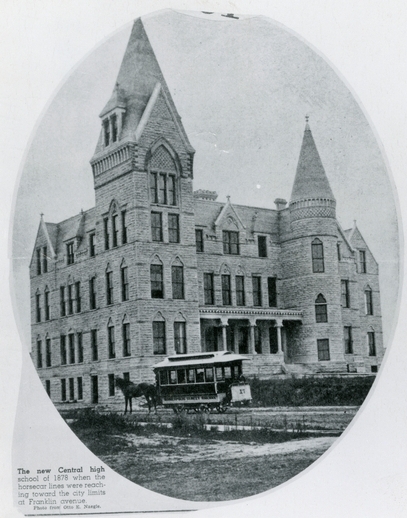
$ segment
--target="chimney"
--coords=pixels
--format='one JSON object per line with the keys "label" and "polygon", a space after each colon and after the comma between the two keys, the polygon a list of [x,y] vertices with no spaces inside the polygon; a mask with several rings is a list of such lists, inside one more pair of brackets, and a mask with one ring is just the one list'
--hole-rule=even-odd
{"label": "chimney", "polygon": [[278,198],[274,200],[274,202],[278,211],[282,210],[286,207],[287,203],[286,199]]}

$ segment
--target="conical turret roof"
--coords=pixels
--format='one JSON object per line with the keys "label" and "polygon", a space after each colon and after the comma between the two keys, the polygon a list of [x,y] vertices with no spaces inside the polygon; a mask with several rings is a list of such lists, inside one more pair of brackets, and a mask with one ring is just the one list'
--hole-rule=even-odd
{"label": "conical turret roof", "polygon": [[307,121],[306,125],[295,178],[291,196],[291,203],[301,200],[313,199],[318,198],[335,200],[327,177],[314,141],[310,127]]}

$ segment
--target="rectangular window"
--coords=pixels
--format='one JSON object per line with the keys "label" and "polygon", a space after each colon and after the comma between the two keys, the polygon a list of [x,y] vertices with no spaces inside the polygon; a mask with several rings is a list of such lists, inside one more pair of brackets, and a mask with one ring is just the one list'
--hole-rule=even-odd
{"label": "rectangular window", "polygon": [[196,251],[200,253],[204,252],[203,229],[197,229],[195,230],[196,244]]}
{"label": "rectangular window", "polygon": [[318,360],[321,361],[326,361],[330,360],[329,341],[329,339],[317,339]]}
{"label": "rectangular window", "polygon": [[66,244],[67,252],[67,264],[70,265],[74,263],[74,244],[73,242]]}
{"label": "rectangular window", "polygon": [[375,333],[371,331],[367,333],[368,340],[369,356],[376,356],[376,352]]}
{"label": "rectangular window", "polygon": [[344,329],[344,348],[345,354],[353,354],[353,348],[352,331],[352,327],[350,326],[345,326]]}
{"label": "rectangular window", "polygon": [[276,277],[268,277],[268,297],[269,307],[277,307],[277,292],[276,281]]}
{"label": "rectangular window", "polygon": [[364,250],[360,250],[359,253],[359,261],[360,273],[365,273],[367,272],[366,263],[366,253]]}
{"label": "rectangular window", "polygon": [[78,332],[77,335],[77,340],[78,358],[78,363],[83,363],[84,358],[83,357],[83,352],[84,354],[83,347],[83,336],[81,332]]}
{"label": "rectangular window", "polygon": [[60,286],[60,313],[61,317],[66,316],[66,312],[65,293],[65,286]]}
{"label": "rectangular window", "polygon": [[41,305],[40,301],[41,297],[40,293],[35,295],[36,311],[36,323],[41,322]]}
{"label": "rectangular window", "polygon": [[46,321],[50,320],[50,305],[49,296],[49,292],[47,289],[44,294],[44,299],[45,319]]}
{"label": "rectangular window", "polygon": [[39,248],[37,249],[36,250],[36,259],[37,275],[41,275],[41,249]]}
{"label": "rectangular window", "polygon": [[182,266],[172,266],[172,283],[173,299],[184,299],[184,275]]}
{"label": "rectangular window", "polygon": [[105,250],[109,250],[110,246],[109,226],[109,220],[106,216],[103,221],[104,225],[104,238]]}
{"label": "rectangular window", "polygon": [[168,222],[169,242],[172,243],[178,243],[180,242],[179,221],[179,215],[177,214],[168,214]]}
{"label": "rectangular window", "polygon": [[50,380],[46,380],[45,382],[45,386],[46,390],[48,396],[51,397],[51,385]]}
{"label": "rectangular window", "polygon": [[93,277],[89,279],[89,308],[92,310],[96,309],[96,277]]}
{"label": "rectangular window", "polygon": [[187,352],[186,331],[186,322],[174,322],[174,338],[175,354],[184,354]]}
{"label": "rectangular window", "polygon": [[110,124],[108,119],[105,119],[103,122],[104,136],[104,140],[105,146],[108,146],[110,142]]}
{"label": "rectangular window", "polygon": [[92,357],[92,361],[97,361],[98,359],[98,342],[97,329],[92,329],[91,332],[91,345]]}
{"label": "rectangular window", "polygon": [[109,326],[108,329],[108,355],[109,359],[115,358],[115,331],[114,326]]}
{"label": "rectangular window", "polygon": [[153,350],[154,354],[166,354],[166,343],[165,326],[165,322],[157,321],[159,322],[153,322]]}
{"label": "rectangular window", "polygon": [[252,276],[253,296],[253,306],[262,306],[262,296],[261,281],[261,277],[259,276]]}
{"label": "rectangular window", "polygon": [[78,400],[82,400],[83,398],[83,379],[82,377],[78,377],[77,380],[77,398]]}
{"label": "rectangular window", "polygon": [[47,247],[43,247],[42,252],[42,261],[43,273],[47,273],[48,269],[47,254]]}
{"label": "rectangular window", "polygon": [[204,273],[204,301],[205,305],[213,305],[214,303],[214,274],[212,273]]}
{"label": "rectangular window", "polygon": [[341,280],[341,301],[342,307],[346,308],[350,308],[350,302],[349,285],[349,281],[347,280]]}
{"label": "rectangular window", "polygon": [[66,365],[67,363],[67,359],[66,340],[66,335],[60,335],[60,349],[61,365]]}
{"label": "rectangular window", "polygon": [[157,173],[150,173],[150,193],[151,203],[158,203],[158,190],[157,177]]}
{"label": "rectangular window", "polygon": [[262,352],[262,339],[261,328],[260,328],[257,326],[255,326],[254,329],[254,339],[255,351],[257,354],[261,354]]}
{"label": "rectangular window", "polygon": [[115,394],[115,378],[114,374],[109,374],[108,377],[109,397],[113,397]]}
{"label": "rectangular window", "polygon": [[222,288],[222,301],[223,305],[231,305],[231,280],[230,275],[223,275],[221,276]]}
{"label": "rectangular window", "polygon": [[46,340],[46,367],[51,367],[52,363],[51,362],[51,340],[52,339],[48,338]]}
{"label": "rectangular window", "polygon": [[128,272],[128,267],[124,266],[121,269],[121,283],[122,301],[126,301],[129,300],[129,293]]}
{"label": "rectangular window", "polygon": [[324,258],[323,243],[319,239],[315,239],[311,244],[312,254],[312,265],[313,273],[324,273]]}
{"label": "rectangular window", "polygon": [[76,307],[76,311],[77,313],[81,312],[81,298],[80,287],[80,283],[78,280],[75,284],[75,291]]}
{"label": "rectangular window", "polygon": [[130,373],[128,372],[124,372],[123,375],[123,379],[127,382],[131,381],[130,380]]}
{"label": "rectangular window", "polygon": [[239,233],[235,231],[223,231],[223,254],[239,255]]}
{"label": "rectangular window", "polygon": [[245,306],[245,291],[244,280],[244,276],[236,276],[236,305],[239,306]]}
{"label": "rectangular window", "polygon": [[117,140],[118,134],[117,115],[115,114],[114,113],[111,117],[112,136],[112,142],[116,142]]}
{"label": "rectangular window", "polygon": [[156,242],[162,242],[163,240],[162,223],[162,213],[152,212],[151,215],[151,224],[152,240]]}
{"label": "rectangular window", "polygon": [[373,315],[373,304],[372,291],[369,289],[365,291],[365,305],[366,315]]}
{"label": "rectangular window", "polygon": [[150,267],[151,287],[151,298],[164,298],[163,285],[163,266],[161,265],[152,264]]}
{"label": "rectangular window", "polygon": [[130,332],[130,324],[125,322],[122,326],[123,349],[123,357],[127,357],[131,355],[131,351]]}
{"label": "rectangular window", "polygon": [[106,299],[107,305],[109,305],[113,304],[114,299],[113,286],[113,272],[106,272]]}
{"label": "rectangular window", "polygon": [[69,397],[70,401],[73,401],[75,399],[74,382],[74,378],[69,378]]}
{"label": "rectangular window", "polygon": [[166,180],[166,174],[162,173],[158,175],[158,203],[161,204],[167,204],[166,185],[167,181]]}
{"label": "rectangular window", "polygon": [[94,257],[96,254],[96,247],[95,234],[94,232],[90,234],[89,235],[89,253],[90,257]]}
{"label": "rectangular window", "polygon": [[75,362],[75,335],[72,333],[68,335],[69,347],[69,362],[70,364],[74,364]]}
{"label": "rectangular window", "polygon": [[176,190],[175,186],[176,186],[175,176],[173,175],[169,175],[168,178],[168,204],[174,206],[176,205]]}
{"label": "rectangular window", "polygon": [[37,366],[38,368],[42,368],[43,367],[42,352],[42,342],[41,340],[37,340]]}
{"label": "rectangular window", "polygon": [[265,236],[258,236],[258,256],[261,257],[267,257],[267,237]]}
{"label": "rectangular window", "polygon": [[118,226],[118,216],[117,214],[113,214],[112,219],[112,245],[113,247],[117,247],[118,245],[118,237],[119,233]]}
{"label": "rectangular window", "polygon": [[61,399],[62,401],[66,401],[66,379],[61,379]]}
{"label": "rectangular window", "polygon": [[73,314],[73,285],[68,285],[68,313],[69,315]]}
{"label": "rectangular window", "polygon": [[127,233],[126,216],[126,212],[124,209],[121,213],[121,220],[122,238],[122,245],[127,244]]}

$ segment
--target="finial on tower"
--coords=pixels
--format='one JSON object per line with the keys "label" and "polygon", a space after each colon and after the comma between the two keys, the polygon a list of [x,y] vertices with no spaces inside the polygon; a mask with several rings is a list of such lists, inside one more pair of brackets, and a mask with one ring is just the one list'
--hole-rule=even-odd
{"label": "finial on tower", "polygon": [[226,196],[228,203],[230,203],[230,195],[228,195]]}
{"label": "finial on tower", "polygon": [[306,114],[305,119],[306,123],[308,124],[309,120],[309,116],[310,115]]}

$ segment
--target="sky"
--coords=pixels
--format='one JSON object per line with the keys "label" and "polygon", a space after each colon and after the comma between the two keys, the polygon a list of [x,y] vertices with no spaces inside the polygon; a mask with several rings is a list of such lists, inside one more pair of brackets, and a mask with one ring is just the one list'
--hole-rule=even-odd
{"label": "sky", "polygon": [[[337,203],[337,217],[344,229],[352,227],[354,219],[379,264],[384,335],[388,341],[395,321],[398,286],[398,228],[395,203],[390,179],[379,146],[363,112],[344,82],[320,55],[297,37],[265,17],[230,19],[216,15],[195,15],[167,11],[143,18],[146,30],[191,143],[196,151],[194,162],[194,189],[217,190],[219,202],[231,195],[231,203],[273,208],[275,197],[289,200],[294,178],[307,114],[318,150]],[[83,59],[56,93],[38,126],[25,162],[16,199],[13,232],[14,287],[22,336],[26,344],[30,342],[29,278],[28,270],[41,212],[47,222],[59,222],[94,205],[93,179],[89,161],[95,149],[100,129],[99,114],[112,92],[131,29],[129,24]]]}

